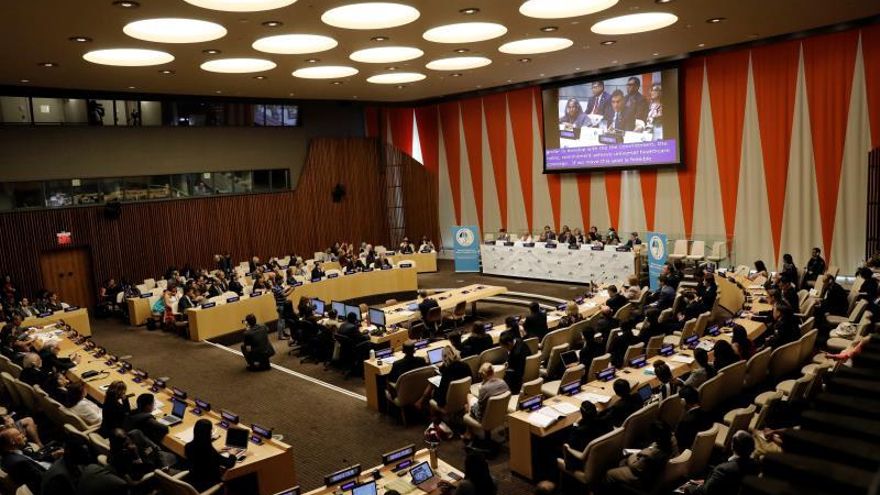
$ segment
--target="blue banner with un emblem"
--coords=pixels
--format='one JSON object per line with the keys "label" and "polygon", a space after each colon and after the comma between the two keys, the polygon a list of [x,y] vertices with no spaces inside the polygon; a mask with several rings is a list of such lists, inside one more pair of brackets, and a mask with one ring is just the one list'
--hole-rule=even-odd
{"label": "blue banner with un emblem", "polygon": [[649,232],[647,235],[649,280],[651,290],[655,291],[659,289],[659,277],[666,262],[668,257],[667,246],[667,238],[666,234],[653,232]]}
{"label": "blue banner with un emblem", "polygon": [[477,226],[453,226],[452,231],[455,266],[455,272],[480,272],[480,247],[478,230]]}

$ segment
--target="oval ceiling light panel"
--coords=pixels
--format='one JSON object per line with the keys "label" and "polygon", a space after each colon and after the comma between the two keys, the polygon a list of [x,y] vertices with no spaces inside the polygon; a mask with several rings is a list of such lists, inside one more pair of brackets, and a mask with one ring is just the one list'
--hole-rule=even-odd
{"label": "oval ceiling light panel", "polygon": [[120,48],[114,49],[102,49],[88,52],[82,56],[86,61],[98,64],[116,66],[133,67],[137,67],[159,65],[168,63],[174,60],[174,56],[168,53],[163,51],[144,49]]}
{"label": "oval ceiling light panel", "polygon": [[404,4],[388,2],[366,2],[341,6],[328,10],[321,16],[321,20],[326,24],[336,27],[350,29],[383,29],[396,27],[411,23],[420,17],[420,12],[416,8]]}
{"label": "oval ceiling light panel", "polygon": [[276,63],[266,59],[248,58],[226,58],[208,61],[201,64],[201,69],[209,72],[237,74],[245,73],[262,72],[276,68]]}
{"label": "oval ceiling light panel", "polygon": [[195,43],[211,41],[224,37],[227,33],[226,28],[219,24],[211,22],[193,19],[173,18],[157,18],[135,21],[127,24],[123,29],[124,33],[133,38],[145,41],[167,43]]}
{"label": "oval ceiling light panel", "polygon": [[372,63],[391,63],[412,60],[421,57],[424,53],[422,50],[414,47],[398,46],[382,47],[370,48],[356,51],[350,54],[349,58],[357,62]]}
{"label": "oval ceiling light panel", "polygon": [[557,19],[584,16],[605,10],[617,4],[619,0],[528,0],[520,6],[519,10],[522,15],[529,17],[541,19]]}
{"label": "oval ceiling light panel", "polygon": [[678,18],[675,14],[660,12],[646,12],[615,17],[603,20],[596,23],[591,27],[591,31],[597,34],[604,35],[620,35],[640,33],[661,29],[669,26],[677,22]]}
{"label": "oval ceiling light panel", "polygon": [[465,43],[485,41],[502,36],[508,32],[506,27],[498,23],[482,22],[464,22],[439,26],[428,30],[423,33],[423,38],[429,41],[440,43]]}
{"label": "oval ceiling light panel", "polygon": [[368,82],[376,84],[402,84],[420,81],[426,79],[426,75],[420,73],[408,72],[394,72],[390,73],[385,73],[372,76],[367,79]]}
{"label": "oval ceiling light panel", "polygon": [[252,45],[254,49],[265,53],[282,54],[305,54],[321,52],[334,48],[339,44],[336,40],[328,36],[309,34],[286,34],[261,38],[255,41]]}
{"label": "oval ceiling light panel", "polygon": [[311,67],[307,67],[295,70],[292,74],[295,77],[307,79],[334,79],[348,77],[356,74],[359,72],[357,68],[346,66],[315,66]]}
{"label": "oval ceiling light panel", "polygon": [[232,12],[253,12],[277,9],[291,5],[298,0],[183,0],[192,5],[207,9]]}
{"label": "oval ceiling light panel", "polygon": [[506,43],[499,48],[499,51],[503,53],[519,55],[547,53],[565,49],[573,45],[573,41],[566,38],[549,37],[547,38],[535,38],[519,40]]}
{"label": "oval ceiling light panel", "polygon": [[485,57],[475,56],[468,56],[464,57],[453,57],[434,60],[425,65],[428,69],[442,71],[453,71],[473,69],[486,66],[492,63],[491,59]]}

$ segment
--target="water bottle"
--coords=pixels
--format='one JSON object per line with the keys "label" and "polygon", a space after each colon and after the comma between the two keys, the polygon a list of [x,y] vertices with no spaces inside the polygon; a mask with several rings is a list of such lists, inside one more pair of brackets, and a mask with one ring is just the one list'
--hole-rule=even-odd
{"label": "water bottle", "polygon": [[370,359],[373,360],[376,358],[376,354],[374,349],[370,349],[369,356]]}

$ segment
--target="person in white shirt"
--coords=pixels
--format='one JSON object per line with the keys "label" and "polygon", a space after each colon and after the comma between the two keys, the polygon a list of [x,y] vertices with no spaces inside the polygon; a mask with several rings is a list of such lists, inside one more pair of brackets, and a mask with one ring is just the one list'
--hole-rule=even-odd
{"label": "person in white shirt", "polygon": [[82,382],[77,382],[68,384],[68,396],[67,407],[75,414],[85,421],[89,426],[93,426],[101,424],[103,418],[101,408],[96,404],[85,397],[85,391]]}

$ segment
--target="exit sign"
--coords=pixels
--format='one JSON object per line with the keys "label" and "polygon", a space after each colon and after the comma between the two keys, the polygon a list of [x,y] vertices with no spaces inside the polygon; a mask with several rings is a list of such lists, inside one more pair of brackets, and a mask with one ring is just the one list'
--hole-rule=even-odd
{"label": "exit sign", "polygon": [[72,242],[72,237],[70,232],[64,231],[56,234],[57,244],[62,246],[66,245],[70,245]]}

